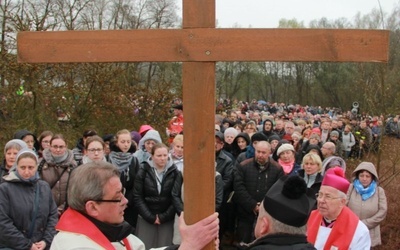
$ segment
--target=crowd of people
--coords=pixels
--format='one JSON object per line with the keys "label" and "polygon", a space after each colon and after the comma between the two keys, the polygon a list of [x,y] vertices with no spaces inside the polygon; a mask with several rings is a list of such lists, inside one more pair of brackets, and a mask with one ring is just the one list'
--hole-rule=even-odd
{"label": "crowd of people", "polygon": [[[228,246],[240,249],[265,249],[272,246],[279,247],[292,246],[296,249],[365,249],[382,244],[379,225],[385,219],[387,208],[385,192],[379,185],[379,178],[373,163],[362,161],[347,180],[345,176],[346,161],[353,158],[362,159],[368,154],[377,152],[382,137],[387,129],[382,126],[388,122],[382,117],[340,112],[336,109],[324,109],[253,101],[250,105],[242,102],[228,110],[223,109],[215,115],[215,158],[216,214],[188,227],[183,220],[184,124],[183,103],[173,104],[174,116],[166,126],[165,136],[148,124],[144,124],[136,131],[121,129],[114,134],[100,135],[93,129],[84,131],[76,146],[69,147],[63,135],[45,131],[38,136],[26,130],[16,131],[13,139],[6,143],[0,173],[0,248],[17,249],[70,249],[74,247],[86,247],[90,249],[136,249],[140,247],[173,249],[188,246],[198,250],[214,238],[217,248],[223,249]],[[389,119],[391,128],[395,128],[393,120],[398,122],[398,116]],[[163,143],[163,137],[169,138]]]}

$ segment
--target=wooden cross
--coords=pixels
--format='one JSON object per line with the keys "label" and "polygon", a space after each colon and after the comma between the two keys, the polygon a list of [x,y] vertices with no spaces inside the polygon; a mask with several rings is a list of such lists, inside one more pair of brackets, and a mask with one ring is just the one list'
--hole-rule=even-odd
{"label": "wooden cross", "polygon": [[[215,61],[242,61],[335,62],[388,62],[389,31],[379,30],[294,29],[215,29],[215,0],[183,0],[183,29],[147,30],[74,31],[46,32],[22,32],[18,34],[18,61],[26,63],[107,62],[183,62],[183,87],[185,146],[184,156],[185,162],[185,218],[189,225],[214,212],[214,182],[215,166],[214,139],[215,91]],[[208,247],[213,248],[211,243]]]}

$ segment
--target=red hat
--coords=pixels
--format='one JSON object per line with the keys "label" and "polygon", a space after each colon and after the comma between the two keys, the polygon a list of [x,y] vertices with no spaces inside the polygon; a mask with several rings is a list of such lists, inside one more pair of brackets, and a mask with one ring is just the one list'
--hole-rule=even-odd
{"label": "red hat", "polygon": [[143,137],[146,133],[146,132],[150,130],[155,130],[149,125],[142,125],[139,130],[139,134]]}
{"label": "red hat", "polygon": [[348,180],[345,177],[343,169],[339,167],[335,167],[327,170],[325,174],[321,185],[328,186],[332,187],[346,194],[348,190],[350,184]]}
{"label": "red hat", "polygon": [[319,134],[317,135],[321,136],[321,130],[317,127],[316,127],[311,130],[311,134]]}

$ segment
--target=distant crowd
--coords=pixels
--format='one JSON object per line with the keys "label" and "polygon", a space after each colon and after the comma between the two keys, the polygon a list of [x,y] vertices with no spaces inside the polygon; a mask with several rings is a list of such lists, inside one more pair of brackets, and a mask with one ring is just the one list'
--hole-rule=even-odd
{"label": "distant crowd", "polygon": [[[379,187],[379,179],[374,165],[369,162],[362,162],[353,173],[350,181],[345,178],[346,162],[349,158],[364,159],[365,155],[378,152],[383,135],[399,137],[399,115],[387,118],[360,113],[357,108],[343,112],[339,109],[280,104],[254,100],[250,103],[240,102],[232,104],[228,99],[217,104],[215,119],[215,184],[216,210],[219,214],[219,249],[229,246],[241,249],[261,249],[258,245],[279,244],[269,238],[278,233],[262,227],[268,222],[263,217],[285,224],[278,226],[274,224],[274,229],[281,228],[281,233],[296,231],[302,237],[292,244],[304,244],[311,249],[325,249],[330,244],[336,244],[338,236],[336,228],[344,227],[339,222],[345,213],[355,223],[344,242],[344,248],[364,249],[381,244],[379,224],[385,217],[387,209],[386,199],[383,189]],[[174,114],[166,126],[167,141],[163,141],[159,131],[155,130],[151,124],[143,124],[136,132],[123,129],[114,134],[100,135],[93,129],[84,130],[75,147],[70,147],[62,134],[45,131],[38,136],[25,129],[16,131],[14,138],[6,143],[0,173],[0,248],[27,249],[49,249],[53,241],[64,242],[55,229],[64,226],[67,216],[78,216],[65,211],[75,210],[87,217],[110,242],[122,242],[128,235],[133,234],[149,249],[183,243],[184,239],[178,229],[179,216],[184,212],[183,189],[184,153],[184,118],[182,101],[176,100],[172,107]],[[94,201],[100,204],[119,204],[123,209],[123,219],[128,224],[111,233],[109,224],[116,225],[102,216],[99,223],[93,207],[77,207],[69,202],[75,183],[70,181],[75,170],[88,165],[108,163],[115,167],[118,172],[121,187],[115,197],[104,198],[101,194]],[[289,182],[300,183],[304,186],[304,192],[294,196],[293,200],[306,200],[308,205],[296,207],[282,189]],[[75,233],[90,234],[73,227],[66,227]],[[291,241],[284,236],[280,241],[287,243]],[[311,216],[312,222],[309,217],[312,210],[320,212]],[[85,199],[84,206],[94,205]],[[271,194],[278,189],[278,197]],[[336,207],[331,212],[327,206]],[[288,216],[281,216],[277,209]],[[22,186],[15,190],[12,185]],[[97,244],[98,238],[90,240]],[[121,203],[126,197],[127,203]],[[10,193],[19,194],[11,197]]]}

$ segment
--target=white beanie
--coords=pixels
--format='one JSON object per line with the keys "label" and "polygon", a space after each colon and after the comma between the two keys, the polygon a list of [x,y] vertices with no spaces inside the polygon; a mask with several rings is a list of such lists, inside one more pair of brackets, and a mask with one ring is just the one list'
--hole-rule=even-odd
{"label": "white beanie", "polygon": [[286,143],[284,144],[283,144],[279,147],[277,151],[277,155],[279,156],[282,152],[289,151],[289,150],[295,152],[293,145],[289,144],[290,143]]}

